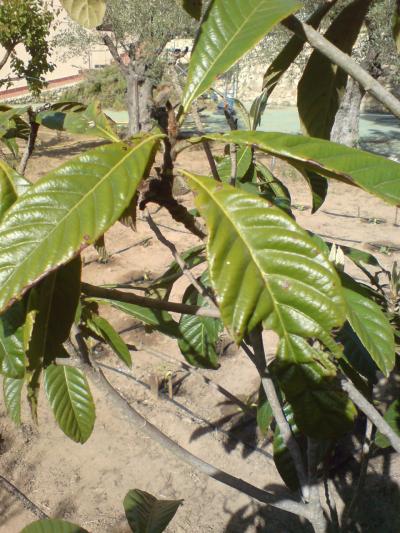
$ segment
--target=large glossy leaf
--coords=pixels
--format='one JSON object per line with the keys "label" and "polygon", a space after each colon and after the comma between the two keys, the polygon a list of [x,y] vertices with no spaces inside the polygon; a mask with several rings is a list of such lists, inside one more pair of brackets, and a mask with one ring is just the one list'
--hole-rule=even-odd
{"label": "large glossy leaf", "polygon": [[30,187],[30,183],[2,160],[0,160],[0,221],[8,209],[17,199],[21,195]]}
{"label": "large glossy leaf", "polygon": [[400,164],[380,156],[320,139],[303,136],[278,133],[234,131],[223,135],[206,135],[207,139],[216,140],[227,143],[254,145],[261,150],[283,159],[296,166],[302,166],[307,169],[329,178],[334,178],[354,184],[394,205],[400,205]]}
{"label": "large glossy leaf", "polygon": [[217,77],[225,72],[243,55],[255,45],[269,32],[272,27],[284,18],[298,9],[301,5],[294,0],[214,0],[210,5],[200,29],[194,48],[188,72],[188,78],[182,99],[183,108],[186,112],[193,101],[208,89]]}
{"label": "large glossy leaf", "polygon": [[[220,320],[201,316],[182,315],[179,324],[180,331],[182,336],[177,342],[182,354],[191,365],[201,368],[217,369],[219,367],[217,345],[219,337],[223,330],[223,325]],[[202,306],[206,305],[204,299],[192,285],[185,292],[182,302],[192,305]],[[208,274],[206,278],[208,281]]]}
{"label": "large glossy leaf", "polygon": [[59,265],[67,262],[81,250],[96,241],[120,216],[129,203],[151,160],[154,149],[160,136],[156,134],[140,137],[132,146],[121,143],[102,146],[81,155],[67,162],[34,184],[6,213],[0,225],[0,310],[5,307],[39,279]]}
{"label": "large glossy leaf", "polygon": [[173,518],[183,501],[181,500],[159,500],[150,494],[146,492],[136,489],[128,492],[124,500],[124,508],[129,525],[134,533],[162,533],[166,528]]}
{"label": "large glossy leaf", "polygon": [[[384,416],[384,418],[393,430],[400,436],[400,400],[396,400],[390,404]],[[387,448],[391,445],[390,442],[386,436],[379,432],[377,432],[375,440],[376,445],[381,448]]]}
{"label": "large glossy leaf", "polygon": [[24,379],[18,379],[10,378],[4,375],[3,382],[3,393],[6,410],[8,415],[18,426],[21,422],[21,393],[24,382]]}
{"label": "large glossy leaf", "polygon": [[262,199],[213,180],[184,172],[189,179],[189,184],[196,194],[196,205],[206,222],[209,230],[208,253],[211,281],[219,302],[223,321],[231,331],[236,341],[240,342],[245,334],[263,321],[265,326],[276,331],[290,352],[291,337],[317,338],[328,345],[332,344],[330,330],[344,321],[344,305],[339,278],[327,258],[314,241],[285,213]]}
{"label": "large glossy leaf", "polygon": [[79,368],[57,365],[51,365],[45,369],[45,386],[46,392],[50,405],[59,426],[66,435],[76,442],[83,443],[87,441],[93,430],[95,419],[95,409],[92,396],[84,373]]}
{"label": "large glossy leaf", "polygon": [[81,528],[81,527],[69,522],[61,520],[53,519],[47,520],[40,520],[32,523],[24,528],[20,533],[88,533],[86,529]]}
{"label": "large glossy leaf", "polygon": [[72,18],[82,26],[89,29],[94,28],[102,23],[106,9],[106,4],[105,0],[60,0],[63,6]]}
{"label": "large glossy leaf", "polygon": [[[270,96],[282,77],[301,53],[306,42],[297,35],[293,35],[281,51],[268,68],[264,76],[263,83],[263,90],[260,96],[254,100],[251,109],[250,114],[252,118],[252,129],[256,130],[260,123],[262,115],[265,109]],[[313,27],[317,28],[324,17],[335,4],[335,2],[325,2],[316,9],[306,22]]]}
{"label": "large glossy leaf", "polygon": [[336,366],[331,362],[327,353],[310,345],[305,339],[291,337],[290,352],[287,348],[286,340],[281,342],[277,355],[272,367],[286,398],[291,404],[297,426],[308,436],[317,439],[329,439],[336,438],[351,430],[357,414],[355,407],[342,390],[339,382],[336,377]]}
{"label": "large glossy leaf", "polygon": [[129,349],[126,344],[118,333],[108,321],[99,315],[93,314],[88,324],[89,327],[91,322],[92,323],[105,341],[112,349],[117,356],[121,360],[130,368],[132,367],[132,361]]}
{"label": "large glossy leaf", "polygon": [[17,302],[0,316],[0,353],[1,373],[10,378],[18,379],[24,378],[26,362],[25,351],[24,332],[26,317],[25,302]]}
{"label": "large glossy leaf", "polygon": [[50,129],[65,131],[75,134],[79,134],[99,137],[117,143],[119,139],[113,128],[112,121],[102,112],[100,103],[96,100],[90,103],[86,109],[60,109],[52,109],[41,112],[36,115],[36,121],[40,124]]}
{"label": "large glossy leaf", "polygon": [[[341,100],[344,94],[348,77],[347,73],[332,63],[326,56],[315,50],[311,55],[298,86],[298,108],[303,132],[314,137],[329,139],[330,135]],[[324,36],[341,50],[350,56],[371,3],[371,0],[354,0],[340,12]]]}
{"label": "large glossy leaf", "polygon": [[[380,308],[373,300],[363,293],[360,287],[355,290],[345,287],[344,292],[347,309],[347,315],[350,325],[380,370],[387,376],[393,368],[395,363],[395,346],[394,333],[390,323]],[[357,285],[354,281],[352,287]]]}

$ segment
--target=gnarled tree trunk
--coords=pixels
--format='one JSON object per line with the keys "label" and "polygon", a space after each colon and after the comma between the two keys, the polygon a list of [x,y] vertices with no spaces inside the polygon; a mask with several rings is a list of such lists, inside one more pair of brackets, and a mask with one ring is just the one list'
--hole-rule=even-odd
{"label": "gnarled tree trunk", "polygon": [[365,94],[365,90],[353,78],[349,78],[346,88],[346,91],[339,110],[336,116],[335,122],[331,134],[331,140],[345,145],[351,147],[355,147],[358,145],[359,137],[359,132],[360,112],[362,100]]}

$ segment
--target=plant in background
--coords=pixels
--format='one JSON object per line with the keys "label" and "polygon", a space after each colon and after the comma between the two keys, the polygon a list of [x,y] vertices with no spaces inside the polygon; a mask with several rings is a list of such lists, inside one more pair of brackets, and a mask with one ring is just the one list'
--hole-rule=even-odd
{"label": "plant in background", "polygon": [[[50,51],[49,38],[50,28],[54,18],[54,13],[50,10],[48,2],[40,0],[3,0],[0,4],[0,45],[4,50],[4,54],[0,61],[0,70],[4,68],[9,60],[10,64],[11,75],[0,80],[0,86],[16,79],[25,79],[29,87],[34,94],[38,94],[45,84],[44,76],[54,68],[49,59]],[[17,46],[22,44],[30,57],[25,61],[18,56]]]}
{"label": "plant in background", "polygon": [[[400,453],[398,402],[387,405],[381,382],[395,376],[398,330],[398,273],[395,267],[390,278],[390,295],[378,277],[379,262],[370,254],[355,249],[338,247],[301,227],[294,218],[289,191],[268,166],[259,161],[259,154],[273,155],[301,173],[313,196],[313,213],[324,203],[330,180],[346,182],[396,206],[400,203],[400,165],[388,159],[327,141],[341,102],[340,96],[349,74],[399,118],[400,102],[349,57],[371,2],[349,1],[339,10],[324,38],[317,28],[335,2],[321,2],[307,24],[293,14],[302,7],[296,0],[214,0],[209,3],[195,43],[180,106],[175,110],[168,100],[158,111],[159,123],[151,130],[120,142],[112,124],[97,105],[59,104],[30,114],[31,136],[33,125],[98,136],[107,142],[62,164],[32,185],[3,161],[0,167],[1,192],[0,235],[0,357],[6,409],[17,423],[21,417],[21,391],[26,391],[34,419],[37,415],[38,395],[43,387],[59,427],[74,441],[84,443],[91,435],[95,421],[95,408],[88,382],[93,381],[136,426],[203,473],[263,503],[307,519],[317,533],[322,533],[332,526],[344,532],[349,528],[373,447],[389,446]],[[189,453],[153,426],[118,394],[88,349],[91,338],[104,340],[127,367],[132,365],[129,348],[99,312],[99,304],[108,305],[176,339],[182,354],[191,365],[211,369],[219,367],[217,343],[224,328],[255,365],[261,379],[257,419],[263,432],[273,431],[274,459],[288,490],[284,496],[274,494],[224,472]],[[171,252],[175,261],[159,279],[148,284],[146,297],[127,290],[100,287],[81,282],[81,250],[98,241],[117,220],[133,224],[137,206],[144,211],[150,201],[168,210],[173,218],[206,242],[179,255],[173,243],[166,239],[148,212],[145,217],[156,236]],[[210,90],[215,80],[254,46],[279,22],[295,34],[266,72],[263,91],[245,116],[246,130],[239,130],[233,116],[226,111],[231,131],[190,137],[181,135],[181,125],[199,97]],[[277,82],[308,42],[317,51],[310,57],[298,95],[305,135],[257,132],[260,117]],[[355,419],[362,421],[364,446],[360,462],[360,480],[339,520],[330,492],[329,465],[343,437],[356,433]],[[199,176],[180,166],[180,153],[195,143],[204,146],[210,165],[210,176]],[[82,23],[99,24],[106,5],[100,0],[64,0],[64,4]],[[175,176],[183,175],[194,194],[196,209],[206,228],[172,196]],[[275,358],[267,363],[263,343],[262,330],[272,330],[278,338]],[[181,302],[169,300],[173,284],[184,274],[190,282]],[[367,276],[363,283],[348,274],[343,254]],[[222,145],[228,155],[217,165],[210,146]],[[182,7],[198,16],[202,1],[186,0]],[[155,175],[152,167],[159,149],[163,160]],[[321,92],[320,68],[328,76],[322,80],[331,90]],[[202,276],[194,277],[192,267],[203,264]],[[25,112],[24,108],[11,115],[14,122]],[[170,313],[181,314],[177,322]]]}

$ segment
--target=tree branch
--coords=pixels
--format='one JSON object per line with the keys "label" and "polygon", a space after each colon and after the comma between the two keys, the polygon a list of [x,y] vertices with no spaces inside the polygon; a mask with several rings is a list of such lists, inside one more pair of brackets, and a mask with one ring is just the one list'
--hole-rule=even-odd
{"label": "tree branch", "polygon": [[184,314],[214,318],[220,318],[220,313],[218,310],[173,302],[165,301],[147,297],[138,296],[137,294],[111,289],[99,287],[85,283],[82,283],[81,289],[84,295],[88,298],[92,298],[106,300],[115,300],[121,302],[136,304],[142,307]]}
{"label": "tree branch", "polygon": [[[209,141],[203,139],[202,144],[213,176],[216,181],[221,181],[215,161],[210,146]],[[198,104],[195,101],[192,105],[191,112],[197,129],[201,132],[203,132],[203,124],[202,124],[199,112]]]}
{"label": "tree branch", "polygon": [[293,15],[285,19],[282,23],[285,27],[309,43],[314,48],[324,55],[341,68],[357,81],[364,89],[372,95],[397,117],[400,118],[400,101],[387,90],[348,55],[340,50],[320,33],[309,25],[302,22]]}
{"label": "tree branch", "polygon": [[169,249],[174,259],[181,269],[183,273],[197,291],[205,300],[209,302],[211,308],[219,312],[217,306],[208,293],[206,289],[195,277],[192,273],[190,269],[180,255],[174,244],[165,237],[152,218],[149,212],[147,211],[146,219],[150,227],[160,242]]}
{"label": "tree branch", "polygon": [[345,378],[341,380],[342,389],[347,393],[349,397],[354,403],[367,417],[376,427],[381,433],[387,437],[395,450],[400,454],[400,438],[384,419],[376,409],[358,390],[350,381]]}
{"label": "tree branch", "polygon": [[9,493],[21,502],[24,508],[32,513],[40,519],[49,519],[50,517],[45,513],[33,502],[23,493],[14,485],[4,477],[0,474],[0,485]]}
{"label": "tree branch", "polygon": [[204,461],[183,448],[158,429],[133,408],[120,394],[107,379],[103,372],[99,369],[95,372],[93,368],[85,366],[85,371],[89,377],[118,408],[121,414],[128,418],[130,422],[133,422],[133,426],[141,431],[177,457],[207,476],[212,478],[241,492],[258,501],[271,506],[294,514],[298,516],[309,518],[306,507],[300,503],[289,499],[285,499],[277,500],[276,496],[256,487],[241,479],[233,476]]}
{"label": "tree branch", "polygon": [[15,47],[14,45],[12,48],[7,49],[3,57],[0,62],[0,69],[2,69],[5,65],[10,57]]}
{"label": "tree branch", "polygon": [[27,167],[28,162],[33,153],[35,146],[40,125],[36,121],[36,113],[30,107],[28,111],[30,130],[28,141],[23,155],[19,165],[18,170],[19,174],[24,175]]}
{"label": "tree branch", "polygon": [[282,438],[292,457],[301,488],[303,498],[306,502],[309,500],[310,492],[306,473],[303,460],[299,446],[292,433],[290,426],[285,417],[275,386],[273,379],[267,366],[262,338],[262,329],[256,328],[249,335],[254,354],[249,350],[245,351],[252,359],[258,370],[262,380],[262,384],[275,419],[280,431]]}
{"label": "tree branch", "polygon": [[128,70],[128,68],[123,61],[122,57],[120,55],[116,46],[113,41],[109,35],[106,34],[102,36],[102,38],[104,43],[108,48],[114,60],[125,74]]}

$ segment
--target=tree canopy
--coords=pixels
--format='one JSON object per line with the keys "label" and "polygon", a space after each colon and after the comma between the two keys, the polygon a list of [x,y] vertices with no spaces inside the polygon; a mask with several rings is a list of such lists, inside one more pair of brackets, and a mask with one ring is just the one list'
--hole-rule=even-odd
{"label": "tree canopy", "polygon": [[[18,78],[25,78],[32,92],[37,94],[43,87],[45,82],[44,75],[53,70],[53,66],[49,59],[51,48],[49,42],[50,27],[54,18],[54,13],[44,0],[3,0],[0,4],[0,44],[4,49],[4,54],[0,62],[0,70],[10,61],[12,75],[0,80],[0,84],[4,85],[14,76]],[[21,43],[30,57],[26,62],[18,55],[16,48]]]}

